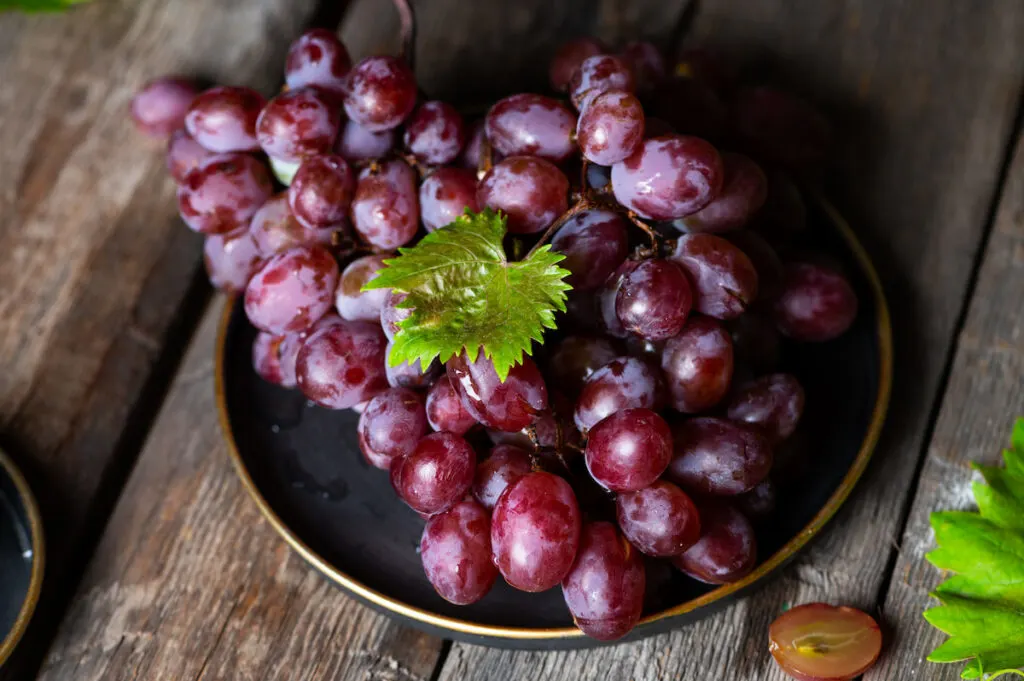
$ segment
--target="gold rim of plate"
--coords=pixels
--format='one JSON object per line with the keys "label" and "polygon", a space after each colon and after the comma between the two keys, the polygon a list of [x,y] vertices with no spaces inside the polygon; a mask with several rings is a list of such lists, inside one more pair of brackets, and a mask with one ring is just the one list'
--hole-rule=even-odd
{"label": "gold rim of plate", "polygon": [[[877,397],[866,434],[854,462],[836,490],[808,524],[782,547],[740,581],[718,587],[708,593],[642,618],[637,627],[687,613],[721,600],[767,576],[803,548],[832,518],[846,500],[865,469],[877,444],[889,405],[892,377],[893,353],[889,311],[880,280],[867,254],[846,221],[824,197],[812,195],[852,252],[870,287],[876,308],[877,342],[880,361]],[[267,520],[292,548],[316,569],[338,585],[380,608],[428,625],[469,635],[517,640],[548,640],[580,638],[585,635],[576,627],[529,628],[488,625],[440,615],[402,602],[369,587],[336,568],[297,537],[273,510],[257,488],[240,456],[228,417],[224,384],[224,360],[226,336],[235,299],[229,296],[224,306],[215,349],[215,390],[219,419],[226,439],[231,460],[245,488]]]}
{"label": "gold rim of plate", "polygon": [[0,668],[6,662],[13,652],[26,630],[39,600],[44,574],[45,553],[42,521],[37,503],[22,473],[8,456],[0,449],[0,466],[11,479],[25,509],[30,531],[33,556],[28,589],[20,610],[12,628],[6,637],[0,643]]}

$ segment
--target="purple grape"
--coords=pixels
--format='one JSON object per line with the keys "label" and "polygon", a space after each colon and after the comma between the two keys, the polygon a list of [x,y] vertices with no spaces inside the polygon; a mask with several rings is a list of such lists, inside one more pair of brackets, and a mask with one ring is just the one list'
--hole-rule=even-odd
{"label": "purple grape", "polygon": [[131,114],[136,127],[146,135],[158,138],[165,138],[183,127],[188,110],[198,91],[194,83],[185,78],[169,76],[153,80],[145,84],[133,97],[131,103]]}
{"label": "purple grape", "polygon": [[263,380],[276,385],[281,385],[284,379],[279,352],[279,348],[284,336],[277,336],[261,331],[254,340],[252,350],[252,362],[254,370]]}
{"label": "purple grape", "polygon": [[310,158],[302,162],[295,174],[287,192],[289,206],[296,219],[305,226],[311,229],[328,227],[345,221],[352,201],[355,187],[355,178],[346,161],[339,155],[328,154]]}
{"label": "purple grape", "polygon": [[387,130],[375,132],[367,129],[348,119],[344,124],[335,144],[335,151],[351,163],[379,159],[387,155],[394,145],[394,130]]}
{"label": "purple grape", "polygon": [[721,324],[710,318],[695,317],[690,319],[679,334],[667,342],[662,353],[661,364],[672,405],[677,410],[684,413],[696,413],[707,410],[720,402],[728,392],[734,369],[734,360],[731,338]]}
{"label": "purple grape", "polygon": [[767,195],[767,178],[759,166],[746,156],[725,151],[722,155],[724,177],[722,189],[712,202],[699,211],[678,220],[677,226],[685,227],[686,232],[722,233],[737,230],[743,227],[765,202]]}
{"label": "purple grape", "polygon": [[198,143],[183,128],[173,132],[168,139],[167,154],[166,158],[168,171],[177,183],[182,183],[189,172],[197,167],[204,161],[215,154]]}
{"label": "purple grape", "polygon": [[475,173],[469,170],[453,167],[438,168],[420,184],[419,195],[421,218],[425,228],[430,232],[450,224],[467,210],[479,212],[476,196],[478,182]]}
{"label": "purple grape", "polygon": [[708,417],[692,418],[680,424],[673,430],[675,455],[668,469],[667,477],[682,487],[700,494],[730,496],[740,494],[753,488],[766,477],[772,466],[772,450],[767,440],[752,430],[723,419]]}
{"label": "purple grape", "polygon": [[679,333],[690,311],[692,300],[690,286],[682,270],[674,262],[664,259],[650,259],[642,262],[625,276],[616,296],[616,313],[622,326],[631,333],[652,341],[666,340]]}
{"label": "purple grape", "polygon": [[617,314],[616,307],[618,293],[627,275],[638,266],[639,261],[628,259],[621,263],[617,269],[610,275],[597,293],[596,301],[597,311],[600,318],[600,328],[609,335],[618,338],[626,338],[629,334],[622,325]]}
{"label": "purple grape", "polygon": [[277,334],[302,331],[310,327],[330,309],[333,295],[338,279],[338,266],[332,255],[320,246],[295,248],[273,256],[250,280],[246,288],[244,301],[246,314],[253,325],[262,330]]}
{"label": "purple grape", "polygon": [[179,212],[183,220],[192,230],[206,234],[222,234],[238,230],[246,225],[260,207],[271,195],[273,188],[266,167],[252,156],[241,154],[220,154],[208,158],[188,174],[177,190]]}
{"label": "purple grape", "polygon": [[251,234],[243,228],[223,235],[211,235],[206,238],[204,245],[204,264],[211,284],[215,287],[229,293],[237,294],[244,290],[249,280],[263,264],[263,258]]}
{"label": "purple grape", "polygon": [[574,420],[581,433],[586,433],[599,422],[610,415],[624,409],[640,408],[658,410],[663,402],[663,388],[657,372],[645,361],[631,357],[618,357],[594,372],[586,381],[576,404]]}
{"label": "purple grape", "polygon": [[679,555],[698,541],[700,536],[700,520],[697,508],[689,496],[675,485],[667,481],[659,480],[640,490],[621,494],[616,497],[616,514],[618,525],[628,540],[643,553],[656,557],[669,557]]}
{"label": "purple grape", "polygon": [[[483,144],[486,138],[485,124],[485,120],[476,120],[469,128],[466,144],[460,159],[460,165],[464,168],[476,172],[480,167],[482,159],[483,149]],[[497,162],[501,158],[495,159],[494,156],[501,156],[492,150],[492,162]]]}
{"label": "purple grape", "polygon": [[[492,443],[496,445],[507,444],[532,451],[537,454],[543,454],[545,450],[561,449],[561,444],[569,443],[575,445],[580,445],[582,438],[571,422],[571,402],[557,393],[550,400],[560,399],[564,404],[557,409],[550,409],[538,414],[533,424],[519,431],[509,432],[491,429],[485,430]],[[567,450],[561,450],[560,455],[573,454]],[[566,416],[570,417],[567,421]]]}
{"label": "purple grape", "polygon": [[359,446],[365,458],[372,466],[388,471],[393,459],[411,454],[420,440],[428,431],[423,398],[414,391],[402,388],[392,388],[373,397],[360,415],[357,428]]}
{"label": "purple grape", "polygon": [[191,136],[205,148],[214,152],[252,151],[260,149],[256,136],[256,122],[266,102],[263,96],[254,90],[244,87],[215,87],[202,92],[192,101],[184,121],[185,128]]}
{"label": "purple grape", "polygon": [[746,516],[756,521],[764,519],[774,512],[776,505],[776,487],[771,478],[765,478],[762,482],[749,491],[737,496],[735,500],[736,507]]}
{"label": "purple grape", "polygon": [[790,168],[802,168],[820,163],[828,152],[832,134],[828,121],[808,103],[787,93],[768,87],[762,86],[740,90],[734,97],[734,127],[746,146],[755,151],[758,156]]}
{"label": "purple grape", "polygon": [[820,342],[834,339],[846,332],[855,320],[858,309],[858,299],[849,283],[843,275],[829,268],[810,263],[790,263],[786,267],[783,289],[775,305],[775,317],[778,328],[784,335],[795,340],[809,342]]}
{"label": "purple grape", "polygon": [[313,87],[284,91],[269,101],[260,114],[256,126],[257,137],[263,150],[272,157],[289,162],[299,162],[311,156],[328,153],[332,148],[339,131],[340,119],[337,104],[326,92]]}
{"label": "purple grape", "polygon": [[780,362],[781,348],[781,336],[775,325],[771,309],[760,306],[756,306],[736,319],[731,321],[729,325],[736,362],[748,365],[757,375],[774,371]]}
{"label": "purple grape", "polygon": [[464,350],[447,361],[447,374],[452,386],[459,396],[466,411],[478,421],[491,428],[506,431],[517,431],[531,424],[539,413],[548,407],[547,391],[543,378],[533,361],[527,356],[511,368],[504,382],[500,381],[491,360],[480,351],[472,361]]}
{"label": "purple grape", "polygon": [[[390,362],[386,362],[385,371],[388,383],[393,387],[412,388],[423,388],[431,386],[443,372],[443,365],[435,359],[428,366],[425,371],[422,367],[421,361],[417,359],[412,363],[405,362],[393,367]],[[392,345],[389,341],[387,348],[388,355],[390,355]]]}
{"label": "purple grape", "polygon": [[477,191],[477,205],[506,213],[508,220],[508,232],[515,234],[522,234],[538,232],[546,228],[568,209],[569,182],[560,169],[544,159],[526,156],[515,156],[499,162],[483,177]]}
{"label": "purple grape", "polygon": [[593,98],[602,93],[612,90],[635,92],[634,77],[628,64],[618,57],[610,55],[595,55],[584,60],[573,74],[569,86],[569,93],[573,104],[578,111],[584,111]]}
{"label": "purple grape", "polygon": [[360,236],[371,245],[384,250],[393,250],[409,242],[416,234],[419,224],[419,210],[416,172],[402,160],[392,160],[381,163],[378,167],[367,167],[360,172],[352,207],[352,218],[353,226]]}
{"label": "purple grape", "polygon": [[644,138],[645,119],[642,104],[633,94],[618,89],[598,94],[582,112],[577,123],[576,136],[581,152],[586,159],[599,165],[610,166],[626,159],[638,150]]}
{"label": "purple grape", "polygon": [[512,586],[526,592],[540,592],[557,585],[569,573],[577,553],[580,535],[580,513],[577,501],[572,489],[564,479],[545,472],[532,472],[507,488],[497,501],[492,514],[491,539],[494,563],[505,579]]}
{"label": "purple grape", "polygon": [[476,466],[476,456],[471,446],[461,437],[448,432],[437,432],[423,437],[410,454],[394,459],[390,469],[392,485],[402,500],[414,510],[422,514],[433,515],[448,510],[464,497],[472,485]]}
{"label": "purple grape", "polygon": [[321,324],[312,330],[300,349],[296,364],[297,385],[306,397],[319,405],[333,409],[349,408],[366,401],[388,388],[384,371],[386,340],[378,325],[367,322],[349,321],[338,318],[327,324]]}
{"label": "purple grape", "polygon": [[335,294],[335,307],[342,318],[349,320],[378,321],[389,289],[375,289],[367,291],[362,290],[363,286],[375,277],[378,271],[384,267],[385,255],[366,255],[353,261],[342,271]]}
{"label": "purple grape", "polygon": [[609,211],[591,209],[576,213],[561,226],[552,241],[552,249],[566,255],[560,266],[573,273],[566,279],[575,291],[588,291],[600,287],[623,261],[628,253],[628,232],[625,220],[617,214]]}
{"label": "purple grape", "polygon": [[442,374],[431,387],[427,394],[426,403],[426,412],[429,424],[436,431],[446,431],[458,435],[463,435],[477,424],[477,420],[463,407],[462,402],[458,394],[451,384],[446,375]]}
{"label": "purple grape", "polygon": [[419,106],[405,124],[404,143],[407,149],[422,163],[430,165],[439,165],[451,162],[458,156],[465,141],[465,133],[462,117],[454,107],[442,101],[428,101]]}
{"label": "purple grape", "polygon": [[532,471],[532,465],[529,453],[519,447],[507,444],[499,444],[492,449],[488,458],[478,463],[473,486],[473,495],[482,506],[489,510],[493,509],[500,496],[507,488]]}
{"label": "purple grape", "polygon": [[750,260],[757,274],[757,292],[758,300],[765,301],[774,301],[781,292],[785,275],[785,270],[781,259],[773,247],[758,233],[748,230],[740,230],[722,236],[742,251]]}
{"label": "purple grape", "polygon": [[564,161],[576,151],[573,133],[576,123],[576,117],[565,105],[554,99],[534,94],[517,94],[499,101],[492,106],[485,119],[486,135],[494,149],[505,156],[537,156],[556,162]]}
{"label": "purple grape", "polygon": [[679,264],[688,275],[694,296],[694,309],[703,314],[723,320],[734,319],[743,313],[757,298],[758,288],[757,272],[749,258],[739,248],[720,236],[709,234],[686,234],[679,237],[676,248],[670,259]]}
{"label": "purple grape", "polygon": [[417,85],[411,69],[400,59],[388,56],[365,57],[348,74],[348,89],[344,101],[344,107],[348,118],[372,132],[379,132],[395,128],[407,118],[415,106],[417,95]]}
{"label": "purple grape", "polygon": [[557,50],[550,63],[549,70],[549,79],[552,89],[557,92],[564,92],[568,90],[572,77],[585,59],[605,53],[607,48],[599,41],[588,37],[583,37],[564,42]]}
{"label": "purple grape", "polygon": [[295,247],[319,245],[330,247],[334,231],[343,231],[343,224],[321,229],[309,229],[300,224],[293,215],[289,207],[286,192],[281,192],[267,200],[251,219],[249,230],[260,253],[265,258]]}
{"label": "purple grape", "polygon": [[645,140],[633,155],[612,167],[612,186],[615,197],[623,205],[644,217],[657,220],[672,220],[700,210],[710,203],[720,193],[724,175],[721,157],[711,144],[699,138],[679,135],[666,135]]}
{"label": "purple grape", "polygon": [[551,352],[547,367],[554,384],[569,393],[575,395],[581,390],[586,380],[598,369],[619,356],[611,342],[603,338],[579,336],[569,336],[559,341]]}
{"label": "purple grape", "polygon": [[394,341],[395,336],[399,333],[400,329],[399,323],[411,316],[413,308],[403,308],[397,306],[407,298],[407,293],[398,292],[388,289],[385,293],[379,316],[383,330],[389,341]]}
{"label": "purple grape", "polygon": [[771,442],[779,442],[789,437],[795,430],[803,411],[805,397],[803,389],[796,377],[789,374],[771,374],[743,386],[733,398],[728,408],[727,416],[731,420],[757,427]]}
{"label": "purple grape", "polygon": [[637,92],[645,93],[653,91],[665,79],[667,72],[667,66],[660,50],[650,42],[642,41],[635,41],[626,44],[620,52],[618,57],[628,64],[635,78]]}
{"label": "purple grape", "polygon": [[598,640],[609,641],[621,638],[636,625],[642,613],[646,582],[644,565],[640,554],[621,536],[612,523],[600,521],[585,524],[580,532],[579,550],[571,569],[562,582],[563,595],[574,621],[583,633]]}
{"label": "purple grape", "polygon": [[346,48],[332,31],[324,29],[312,29],[305,32],[291,44],[287,55],[285,67],[285,80],[289,89],[293,90],[309,86],[316,86],[341,93],[345,87],[345,77],[351,67],[351,61]]}
{"label": "purple grape", "polygon": [[658,414],[648,409],[625,409],[616,412],[599,421],[589,432],[585,455],[588,469],[595,480],[604,487],[615,492],[629,492],[639,490],[655,482],[666,469],[672,457],[672,437],[668,426]]}
{"label": "purple grape", "polygon": [[491,559],[490,514],[473,500],[464,500],[447,511],[429,519],[425,525],[420,544],[420,554],[426,576],[439,595],[456,605],[466,605],[476,602],[485,596],[499,574]]}
{"label": "purple grape", "polygon": [[748,519],[731,505],[721,503],[705,504],[700,507],[701,525],[701,539],[682,554],[672,559],[672,564],[686,575],[708,584],[725,584],[737,581],[751,572],[756,565],[757,555],[756,540],[753,527]]}

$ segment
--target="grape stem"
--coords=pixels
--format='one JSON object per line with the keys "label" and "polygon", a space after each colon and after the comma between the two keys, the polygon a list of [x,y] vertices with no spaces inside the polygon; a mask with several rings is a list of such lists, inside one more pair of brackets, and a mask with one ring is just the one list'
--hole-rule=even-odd
{"label": "grape stem", "polygon": [[531,256],[542,246],[571,218],[578,213],[591,208],[595,207],[596,204],[586,197],[581,197],[580,199],[549,226],[545,231],[540,238],[527,253],[524,259],[528,259]]}
{"label": "grape stem", "polygon": [[394,4],[400,18],[401,24],[402,57],[406,62],[410,69],[414,69],[415,36],[416,28],[415,15],[410,0],[394,0]]}
{"label": "grape stem", "polygon": [[486,173],[490,171],[493,166],[493,149],[485,134],[481,142],[481,148],[480,157],[477,170],[477,179],[481,180]]}
{"label": "grape stem", "polygon": [[632,223],[646,233],[651,243],[650,250],[644,253],[648,257],[652,257],[658,253],[660,245],[660,235],[651,227],[641,220],[637,214],[632,210],[626,210],[625,215]]}

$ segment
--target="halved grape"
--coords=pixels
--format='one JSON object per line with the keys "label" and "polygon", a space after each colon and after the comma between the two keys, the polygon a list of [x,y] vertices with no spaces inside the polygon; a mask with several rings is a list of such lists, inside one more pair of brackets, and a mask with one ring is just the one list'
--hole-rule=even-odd
{"label": "halved grape", "polygon": [[243,228],[271,195],[273,188],[266,166],[252,156],[245,154],[232,153],[215,155],[203,161],[189,173],[178,187],[177,194],[179,213],[187,225],[195,231],[207,234],[221,234]]}
{"label": "halved grape", "polygon": [[569,86],[569,93],[573,104],[581,113],[597,95],[612,90],[631,92],[635,91],[635,80],[629,65],[621,58],[611,55],[595,55],[584,60],[573,74]]}
{"label": "halved grape", "polygon": [[581,152],[585,158],[593,163],[609,166],[624,160],[636,152],[644,138],[645,120],[643,108],[640,102],[633,94],[618,90],[613,90],[596,95],[580,115],[576,128],[576,136]]}
{"label": "halved grape", "polygon": [[703,314],[723,320],[737,318],[756,300],[758,291],[757,273],[750,259],[736,246],[724,238],[711,234],[686,234],[679,237],[676,248],[670,259],[679,264],[689,276],[694,296],[694,308]]}
{"label": "halved grape", "polygon": [[419,441],[429,430],[424,408],[424,400],[417,392],[402,388],[392,388],[373,397],[360,415],[357,428],[357,433],[360,450],[371,465],[384,470],[389,470],[391,462],[394,458],[408,455],[415,449]]}
{"label": "halved grape", "polygon": [[498,101],[489,110],[485,119],[486,135],[494,149],[506,156],[528,155],[542,157],[558,163],[566,159],[576,151],[573,135],[577,117],[558,100],[534,94],[517,94]]}
{"label": "halved grape", "polygon": [[724,152],[722,156],[724,171],[724,177],[722,189],[712,202],[696,213],[681,218],[678,222],[689,232],[721,233],[741,229],[763,205],[767,195],[767,178],[759,166],[748,157],[738,153]]}
{"label": "halved grape", "polygon": [[439,595],[456,605],[467,605],[483,598],[491,588],[498,574],[497,570],[491,560],[490,519],[489,513],[473,500],[464,500],[445,512],[429,519],[425,525],[420,544],[420,554],[426,576]]}
{"label": "halved grape", "polygon": [[412,111],[416,103],[417,87],[414,74],[407,64],[399,58],[388,56],[376,56],[363,59],[352,68],[348,75],[348,88],[344,101],[345,112],[351,120],[373,133],[392,129],[401,124]]}
{"label": "halved grape", "polygon": [[473,486],[473,496],[487,509],[493,509],[498,499],[505,489],[532,471],[532,464],[529,452],[519,447],[508,444],[498,444],[492,449],[488,458],[478,463]]}
{"label": "halved grape", "polygon": [[430,515],[446,511],[460,501],[471,487],[475,473],[476,457],[472,447],[461,437],[448,432],[438,432],[422,437],[412,453],[392,460],[390,471],[392,485],[402,500],[419,513]]}
{"label": "halved grape", "polygon": [[744,385],[733,397],[727,411],[728,419],[755,427],[773,442],[779,442],[789,437],[795,430],[803,411],[805,397],[803,389],[796,377],[789,374],[771,374]]}
{"label": "halved grape", "polygon": [[674,456],[668,469],[667,477],[685,489],[705,495],[736,495],[751,490],[766,477],[771,469],[773,458],[771,448],[767,440],[752,430],[722,419],[711,417],[699,417],[680,423],[673,430]]}
{"label": "halved grape", "polygon": [[286,161],[297,162],[312,156],[329,152],[332,148],[339,131],[340,119],[337,102],[324,91],[311,86],[282,92],[269,101],[260,113],[256,126],[256,132],[260,145],[269,156]]}
{"label": "halved grape", "polygon": [[716,405],[724,399],[729,390],[734,370],[734,362],[732,342],[728,333],[718,321],[707,317],[693,316],[688,321],[680,333],[666,342],[661,355],[661,364],[672,405],[675,409],[684,413],[699,413]]}
{"label": "halved grape", "polygon": [[335,151],[351,163],[383,158],[394,146],[394,130],[374,131],[369,130],[348,119],[344,124],[335,144]]}
{"label": "halved grape", "polygon": [[565,259],[558,265],[572,272],[567,279],[574,291],[589,291],[601,286],[628,255],[628,232],[625,220],[619,215],[610,211],[591,209],[578,212],[571,217],[560,227],[552,240],[552,249],[566,255]]}
{"label": "halved grape", "polygon": [[295,247],[319,245],[327,247],[331,245],[333,235],[335,231],[343,231],[344,223],[325,228],[311,229],[305,227],[296,220],[289,207],[286,192],[281,192],[267,200],[254,215],[250,223],[249,230],[261,254],[265,258]]}
{"label": "halved grape", "polygon": [[468,210],[479,212],[476,196],[478,182],[474,171],[453,167],[446,167],[438,169],[425,178],[419,188],[419,198],[421,218],[425,228],[429,233],[449,224]]}
{"label": "halved grape", "polygon": [[376,321],[380,319],[382,308],[390,289],[374,289],[363,292],[362,287],[375,277],[378,271],[384,267],[383,262],[387,256],[377,255],[367,255],[356,259],[346,266],[341,274],[335,294],[335,307],[342,318],[350,320]]}
{"label": "halved grape", "polygon": [[599,41],[593,38],[583,37],[561,43],[550,63],[549,70],[549,79],[552,89],[558,92],[566,91],[575,72],[586,58],[606,53],[606,47]]}
{"label": "halved grape", "polygon": [[508,230],[512,234],[534,233],[544,229],[568,209],[569,182],[564,173],[551,163],[543,159],[529,156],[513,156],[498,163],[483,177],[477,191],[477,205],[506,213]]}
{"label": "halved grape", "polygon": [[166,161],[168,170],[175,181],[179,183],[183,182],[188,173],[214,154],[196,141],[183,129],[179,129],[171,134],[168,141]]}
{"label": "halved grape", "polygon": [[657,220],[672,220],[700,210],[710,203],[720,192],[724,176],[722,161],[718,152],[711,144],[697,137],[677,135],[667,135],[644,140],[635,153],[612,167],[612,186],[615,197],[623,205],[645,217]]}
{"label": "halved grape", "polygon": [[446,375],[442,374],[429,390],[426,399],[426,414],[431,427],[436,431],[447,431],[457,435],[463,435],[477,424],[477,420],[463,407],[461,399]]}
{"label": "halved grape", "polygon": [[457,157],[465,141],[465,133],[462,117],[452,105],[439,101],[426,101],[415,110],[405,125],[404,142],[407,149],[422,163],[430,165],[438,165],[448,163]]}
{"label": "halved grape", "polygon": [[355,195],[351,208],[353,226],[362,238],[375,247],[386,250],[392,250],[409,242],[415,235],[419,226],[419,206],[415,171],[403,161],[396,159],[382,163],[376,167],[367,167],[360,172]]}
{"label": "halved grape", "polygon": [[468,352],[464,351],[447,361],[447,374],[452,386],[459,396],[466,411],[478,421],[489,427],[505,431],[517,431],[531,424],[539,413],[548,407],[547,390],[543,378],[533,361],[527,356],[511,368],[503,383],[499,378],[491,361],[481,349],[474,360],[470,360]]}
{"label": "halved grape", "polygon": [[616,515],[618,524],[627,539],[643,553],[656,557],[669,557],[679,555],[698,541],[700,537],[700,521],[697,508],[689,496],[675,485],[662,479],[640,490],[616,495]]}
{"label": "halved grape", "polygon": [[253,89],[244,87],[214,87],[203,92],[193,99],[184,120],[185,127],[191,136],[204,147],[215,152],[251,151],[259,149],[259,143],[256,137],[256,122],[266,102],[263,96]]}
{"label": "halved grape", "polygon": [[586,381],[576,404],[574,419],[579,430],[585,434],[601,420],[618,411],[632,408],[659,409],[664,399],[660,376],[652,366],[643,360],[632,357],[618,357],[594,372]]}
{"label": "halved grape", "polygon": [[150,81],[137,91],[131,102],[131,114],[135,124],[140,131],[149,136],[163,138],[170,135],[183,126],[186,114],[198,90],[192,81],[181,77],[167,76]]}
{"label": "halved grape", "polygon": [[553,348],[547,364],[548,372],[556,385],[564,392],[574,395],[581,390],[586,380],[598,369],[617,357],[618,353],[610,341],[604,338],[581,336],[568,336],[563,339]]}
{"label": "halved grape", "polygon": [[645,339],[656,341],[669,339],[680,332],[691,309],[692,299],[691,287],[681,268],[673,261],[658,258],[643,261],[625,276],[616,297],[616,313],[622,326],[628,331]]}
{"label": "halved grape", "polygon": [[246,313],[251,323],[259,329],[277,334],[302,331],[309,328],[329,310],[338,278],[338,266],[332,255],[323,248],[315,246],[294,248],[274,256],[252,277],[246,288],[244,303]]}
{"label": "halved grape", "polygon": [[781,614],[769,627],[769,651],[784,672],[801,681],[845,681],[859,676],[872,666],[880,655],[882,644],[882,634],[877,622],[869,615],[859,610],[844,606],[838,607],[823,603],[811,603],[795,607]]}
{"label": "halved grape", "polygon": [[724,584],[737,581],[752,572],[757,560],[757,547],[754,529],[749,520],[731,505],[720,502],[706,502],[699,505],[701,536],[697,542],[683,553],[673,558],[672,563],[675,567],[692,578],[710,584]]}
{"label": "halved grape", "polygon": [[327,227],[344,221],[347,217],[355,186],[355,178],[347,162],[340,155],[325,154],[306,159],[298,168],[287,191],[289,207],[297,220],[305,226],[311,229]]}
{"label": "halved grape", "polygon": [[206,238],[204,245],[204,264],[211,284],[217,288],[230,293],[238,293],[244,290],[249,280],[262,265],[263,258],[250,232],[243,228],[232,232],[221,235],[211,235]]}
{"label": "halved grape", "polygon": [[585,454],[587,467],[593,478],[604,487],[616,492],[630,492],[642,489],[654,483],[666,469],[672,457],[672,436],[668,426],[658,414],[648,409],[635,408],[618,411],[599,421],[589,432]]}
{"label": "halved grape", "polygon": [[843,334],[851,326],[857,315],[858,299],[849,283],[843,275],[829,268],[809,263],[790,263],[787,268],[782,292],[775,305],[775,317],[779,330],[785,335],[796,340],[808,342],[820,342],[834,339]]}
{"label": "halved grape", "polygon": [[287,54],[284,74],[288,89],[296,89],[308,86],[316,86],[341,93],[345,87],[345,77],[351,67],[351,61],[347,50],[332,30],[322,29],[309,29],[292,43]]}

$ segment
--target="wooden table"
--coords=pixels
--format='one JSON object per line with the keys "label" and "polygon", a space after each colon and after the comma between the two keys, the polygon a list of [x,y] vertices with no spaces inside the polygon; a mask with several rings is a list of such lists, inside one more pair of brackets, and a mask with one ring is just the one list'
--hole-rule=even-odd
{"label": "wooden table", "polygon": [[942,639],[920,616],[939,574],[921,559],[929,547],[928,512],[968,504],[969,459],[994,463],[1014,417],[1024,412],[1024,144],[1020,134],[1024,70],[1024,4],[1017,0],[939,3],[934,0],[710,0],[689,9],[683,0],[419,0],[418,70],[425,90],[443,98],[473,88],[481,98],[538,82],[554,44],[568,35],[591,32],[613,41],[638,35],[666,41],[681,12],[689,13],[691,39],[753,59],[771,76],[821,100],[840,133],[828,192],[854,225],[880,268],[895,320],[896,382],[889,422],[866,477],[826,532],[766,589],[697,625],[641,642],[583,652],[540,653],[494,650],[440,640],[399,625],[353,602],[304,565],[262,519],[231,470],[213,409],[212,344],[222,298],[210,295],[201,274],[199,241],[178,220],[161,148],[141,142],[126,122],[126,106],[137,85],[157,74],[180,71],[274,91],[288,42],[309,25],[337,26],[355,56],[395,48],[397,22],[386,0],[222,0],[98,0],[62,16],[0,16],[0,444],[24,466],[44,509],[50,557],[42,601],[23,645],[0,677],[54,681],[351,679],[412,680],[632,679],[741,680],[782,678],[766,652],[766,626],[785,604],[819,600],[852,604],[879,615],[886,631],[886,653],[865,679],[957,679],[958,667],[929,665],[923,656]]}

